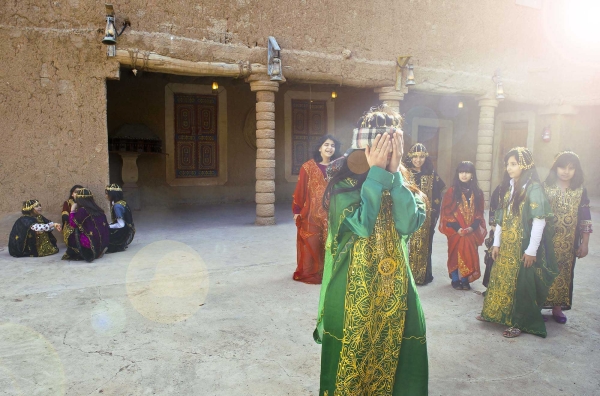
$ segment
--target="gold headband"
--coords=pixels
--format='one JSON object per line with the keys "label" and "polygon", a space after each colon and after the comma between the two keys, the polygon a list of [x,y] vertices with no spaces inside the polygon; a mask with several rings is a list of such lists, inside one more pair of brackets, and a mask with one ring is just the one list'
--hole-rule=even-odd
{"label": "gold headband", "polygon": [[411,147],[408,154],[407,154],[409,158],[413,158],[419,156],[421,156],[428,157],[428,153],[426,147],[421,143],[417,143]]}
{"label": "gold headband", "polygon": [[22,209],[22,211],[30,212],[32,209],[39,205],[39,201],[34,199],[35,200],[29,200],[24,202]]}
{"label": "gold headband", "polygon": [[76,191],[75,197],[78,198],[86,198],[93,197],[93,195],[89,189],[85,188],[81,188],[77,190]]}
{"label": "gold headband", "polygon": [[105,191],[122,191],[122,189],[118,184],[114,184],[108,185],[105,189]]}
{"label": "gold headband", "polygon": [[554,159],[554,162],[561,156],[565,154],[569,154],[573,155],[578,159],[580,159],[578,155],[575,152],[571,151],[562,151],[557,154]]}

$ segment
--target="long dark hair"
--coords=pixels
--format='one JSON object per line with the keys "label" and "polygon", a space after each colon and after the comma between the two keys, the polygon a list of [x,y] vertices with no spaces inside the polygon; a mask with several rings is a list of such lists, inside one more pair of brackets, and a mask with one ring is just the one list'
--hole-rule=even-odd
{"label": "long dark hair", "polygon": [[320,147],[328,140],[332,140],[334,143],[335,150],[333,155],[330,160],[332,161],[342,156],[341,144],[340,141],[330,134],[326,134],[321,137],[318,142],[313,153],[313,158],[315,162],[320,163],[323,159],[319,151]]}
{"label": "long dark hair", "polygon": [[[512,212],[515,216],[520,214],[520,204],[524,201],[526,194],[526,187],[524,190],[523,186],[532,182],[541,182],[535,165],[532,165],[530,169],[524,169],[521,174],[517,183],[515,183],[512,197],[506,207],[504,203],[502,203],[501,207],[505,209],[512,204]],[[500,186],[500,197],[505,197],[506,193],[510,190],[510,180],[512,180],[505,169],[503,180]],[[519,162],[519,152],[516,148],[510,150],[504,157],[505,168],[508,161],[512,156]]]}
{"label": "long dark hair", "polygon": [[[81,197],[76,195],[75,202],[79,207],[85,208],[88,213],[93,216],[104,214],[104,210],[99,207],[95,202],[93,197],[90,192],[89,196]],[[88,192],[90,191],[86,189],[82,189]]]}
{"label": "long dark hair", "polygon": [[119,201],[123,200],[124,196],[122,191],[113,191],[105,190],[105,192],[108,196],[110,201],[115,203]]}
{"label": "long dark hair", "polygon": [[545,181],[546,185],[555,185],[557,180],[557,167],[566,168],[570,163],[575,168],[575,172],[573,177],[570,181],[569,188],[573,190],[577,189],[583,185],[584,181],[584,175],[579,158],[574,153],[570,153],[566,152],[568,153],[563,153],[558,156],[553,164],[547,177]]}
{"label": "long dark hair", "polygon": [[[456,205],[460,204],[462,201],[462,188],[465,187],[469,189],[473,194],[475,207],[477,207],[480,203],[481,199],[483,199],[483,193],[478,184],[476,169],[473,163],[469,161],[462,161],[458,166],[455,173],[453,181],[453,198]],[[466,183],[461,182],[459,176],[460,172],[465,172],[470,173],[472,177],[470,181]]]}
{"label": "long dark hair", "polygon": [[70,190],[69,197],[67,198],[67,202],[68,201],[73,198],[72,196],[74,191],[78,189],[83,188],[83,186],[81,185],[74,185]]}
{"label": "long dark hair", "polygon": [[[362,174],[356,174],[350,170],[345,159],[342,159],[343,163],[340,169],[333,175],[329,181],[323,196],[322,203],[324,208],[328,210],[331,197],[335,195],[360,189],[368,174],[368,171]],[[357,182],[349,187],[339,188],[335,188],[336,184],[345,179],[350,178]]]}
{"label": "long dark hair", "polygon": [[[421,168],[421,173],[428,175],[433,173],[434,169],[433,163],[430,157],[428,156],[427,156],[424,163]],[[409,169],[414,169],[414,166],[412,162],[412,158],[407,154],[404,158],[404,166]]]}

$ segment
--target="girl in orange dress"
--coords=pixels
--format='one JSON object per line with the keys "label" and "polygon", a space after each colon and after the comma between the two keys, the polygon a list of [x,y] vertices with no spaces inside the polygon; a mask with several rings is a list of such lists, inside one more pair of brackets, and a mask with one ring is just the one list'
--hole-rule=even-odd
{"label": "girl in orange dress", "polygon": [[341,149],[339,141],[331,135],[325,135],[319,141],[312,159],[302,165],[293,198],[292,210],[298,231],[297,236],[297,268],[293,275],[294,280],[315,284],[320,284],[322,279],[324,256],[324,246],[327,234],[327,213],[323,207],[322,201],[324,192],[327,186],[326,175],[326,169],[330,162],[340,156]]}
{"label": "girl in orange dress", "polygon": [[469,284],[480,277],[480,268],[478,246],[482,245],[486,236],[486,229],[484,215],[484,196],[482,191],[478,186],[475,167],[471,161],[463,161],[458,166],[455,175],[453,184],[443,197],[439,230],[448,237],[448,260],[447,265],[452,287],[458,290],[467,290],[471,288]]}

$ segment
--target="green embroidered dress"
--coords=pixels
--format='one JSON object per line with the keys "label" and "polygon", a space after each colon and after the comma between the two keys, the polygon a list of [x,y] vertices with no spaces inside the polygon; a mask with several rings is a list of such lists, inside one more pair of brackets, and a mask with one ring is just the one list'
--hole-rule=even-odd
{"label": "green embroidered dress", "polygon": [[[405,187],[400,173],[392,174],[378,167],[372,167],[361,189],[333,195],[330,203],[328,236],[326,247],[324,271],[317,326],[314,335],[316,341],[322,344],[320,395],[326,396],[343,395],[371,396],[378,395],[428,395],[428,366],[424,316],[408,263],[407,238],[420,227],[426,215],[424,202]],[[350,188],[357,182],[349,178],[338,183],[335,188]]]}
{"label": "green embroidered dress", "polygon": [[[554,228],[551,207],[545,195],[543,187],[537,181],[526,186],[526,197],[521,204],[520,215],[514,215],[511,208],[506,209],[510,198],[510,191],[505,194],[503,208],[495,210],[495,221],[502,226],[499,256],[491,270],[490,279],[481,315],[485,320],[517,328],[524,332],[546,337],[546,330],[541,311],[543,305],[554,280],[558,274],[558,270],[553,243]],[[524,268],[522,257],[530,242],[533,218],[546,219],[542,239],[536,255],[536,262],[529,268]]]}

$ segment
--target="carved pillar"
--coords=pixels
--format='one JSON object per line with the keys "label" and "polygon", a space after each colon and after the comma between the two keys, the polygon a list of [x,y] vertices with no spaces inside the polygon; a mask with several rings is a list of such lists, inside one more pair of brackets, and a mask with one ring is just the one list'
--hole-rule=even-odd
{"label": "carved pillar", "polygon": [[478,129],[476,160],[476,168],[479,185],[484,193],[485,200],[487,205],[491,191],[492,161],[494,133],[495,109],[499,104],[498,100],[492,99],[481,99],[478,103],[480,107],[480,113]]}
{"label": "carved pillar", "polygon": [[407,89],[403,87],[402,91],[398,91],[393,87],[383,87],[379,88],[375,88],[375,92],[379,94],[379,99],[382,103],[387,105],[395,111],[399,113],[400,111],[400,103],[403,99]]}
{"label": "carved pillar", "polygon": [[252,76],[246,80],[250,82],[250,87],[252,92],[256,92],[256,143],[257,147],[256,166],[256,185],[255,189],[256,215],[255,225],[275,225],[275,219],[275,105],[275,93],[278,92],[279,83],[275,81],[271,81],[259,76]]}
{"label": "carved pillar", "polygon": [[137,184],[138,178],[138,174],[137,159],[141,153],[129,152],[118,152],[123,161],[122,168],[123,191],[128,204],[132,210],[140,210],[141,208],[140,195]]}

